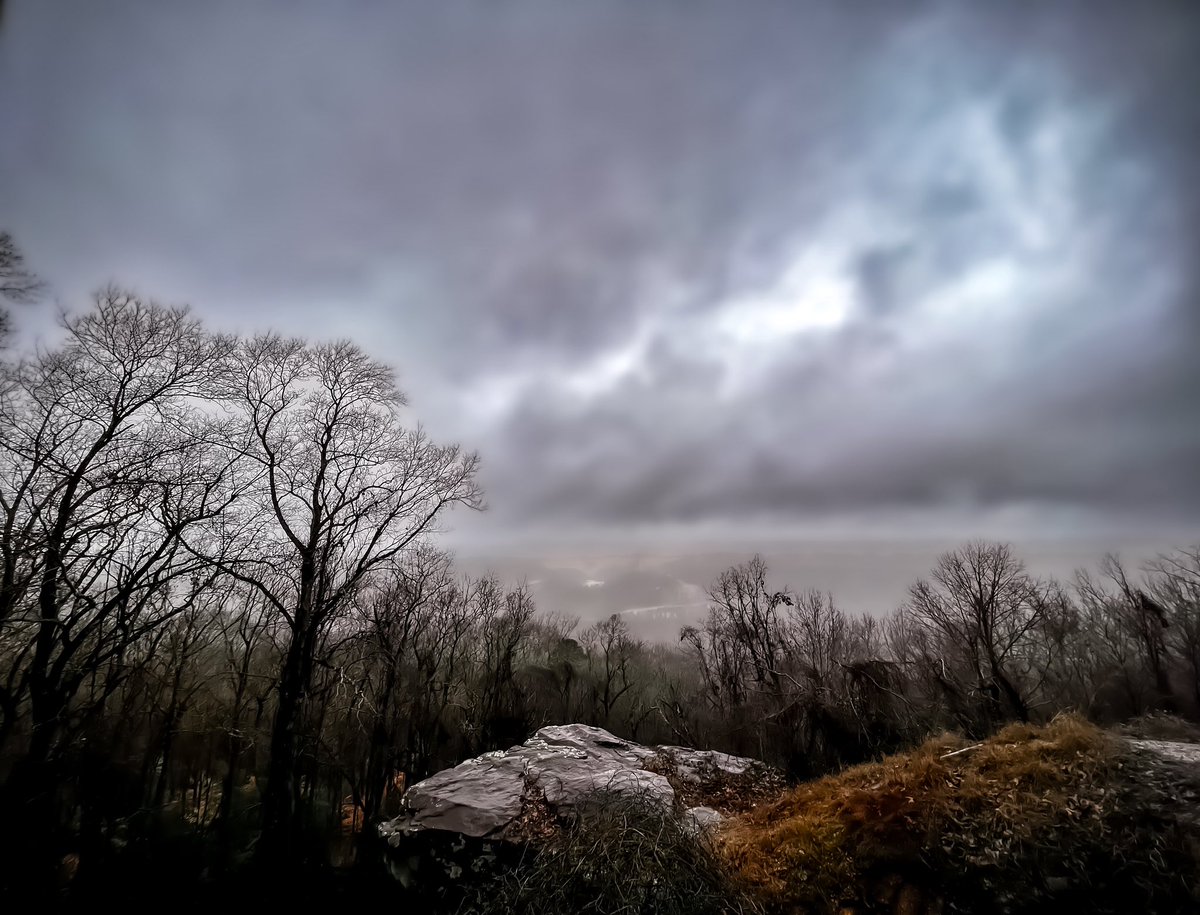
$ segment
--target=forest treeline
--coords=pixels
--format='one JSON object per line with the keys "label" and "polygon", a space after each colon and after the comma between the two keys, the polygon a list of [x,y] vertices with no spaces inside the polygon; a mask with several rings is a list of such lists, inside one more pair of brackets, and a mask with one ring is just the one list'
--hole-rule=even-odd
{"label": "forest treeline", "polygon": [[249,857],[270,863],[320,859],[331,838],[393,811],[402,786],[478,753],[511,745],[545,724],[579,721],[640,741],[716,748],[763,758],[797,779],[877,756],[947,727],[980,737],[1011,720],[1044,720],[1070,708],[1103,723],[1158,709],[1194,717],[1200,709],[1200,547],[1180,550],[1135,569],[1110,556],[1065,583],[1034,577],[1007,545],[975,542],[945,554],[891,617],[849,614],[831,595],[774,584],[758,556],[716,575],[704,621],[683,629],[676,644],[645,644],[633,638],[620,615],[585,627],[564,608],[537,608],[525,585],[459,575],[435,536],[452,509],[482,507],[475,455],[431,440],[410,415],[390,369],[347,342],[315,344],[274,335],[239,337],[213,332],[189,313],[109,288],[87,312],[63,318],[61,333],[37,351],[6,350],[0,375],[0,790],[10,874],[51,876],[66,860],[82,874],[149,838],[186,835],[211,874]]}

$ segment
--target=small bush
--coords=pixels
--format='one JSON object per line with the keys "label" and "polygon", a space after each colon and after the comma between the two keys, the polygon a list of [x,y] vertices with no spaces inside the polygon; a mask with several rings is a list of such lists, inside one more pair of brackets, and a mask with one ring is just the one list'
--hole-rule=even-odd
{"label": "small bush", "polygon": [[596,915],[644,913],[658,915],[711,915],[753,912],[754,908],[736,888],[708,839],[690,833],[673,814],[649,799],[600,792],[576,807],[569,822],[557,837],[536,849],[531,847],[523,861],[485,888],[462,912],[532,915],[574,913]]}

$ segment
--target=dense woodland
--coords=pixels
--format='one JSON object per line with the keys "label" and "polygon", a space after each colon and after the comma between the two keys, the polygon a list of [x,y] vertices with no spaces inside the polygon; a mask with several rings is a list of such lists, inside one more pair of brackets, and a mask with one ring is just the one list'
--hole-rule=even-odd
{"label": "dense woodland", "polygon": [[[411,415],[390,371],[349,342],[314,343],[272,335],[238,339],[206,327],[192,314],[109,288],[36,351],[7,345],[0,375],[0,777],[10,875],[52,880],[65,859],[82,875],[119,855],[152,854],[164,837],[186,842],[209,875],[247,863],[349,860],[356,831],[394,809],[403,785],[479,752],[511,745],[545,724],[580,720],[640,741],[710,747],[761,757],[799,779],[879,755],[946,727],[979,737],[1012,720],[1044,720],[1071,708],[1105,723],[1159,708],[1195,718],[1200,706],[1200,546],[1132,567],[1111,556],[1063,583],[1033,577],[1009,546],[975,541],[945,555],[889,618],[856,615],[830,595],[774,583],[758,557],[714,575],[707,618],[664,646],[633,640],[620,615],[592,625],[538,610],[523,584],[459,575],[435,536],[452,511],[481,507],[476,455],[429,439]],[[37,293],[6,236],[5,291],[14,301]]]}

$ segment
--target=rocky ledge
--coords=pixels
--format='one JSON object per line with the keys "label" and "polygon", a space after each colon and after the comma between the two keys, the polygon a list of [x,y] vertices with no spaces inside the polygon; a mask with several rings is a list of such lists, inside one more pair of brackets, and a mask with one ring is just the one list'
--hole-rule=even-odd
{"label": "rocky ledge", "polygon": [[760,762],[715,751],[673,746],[646,746],[621,739],[603,729],[579,724],[544,727],[522,744],[476,757],[411,786],[403,797],[403,814],[379,826],[380,835],[392,849],[388,862],[394,876],[406,884],[431,849],[452,850],[456,855],[435,854],[452,873],[468,860],[474,868],[482,858],[503,853],[502,848],[550,839],[574,806],[605,792],[619,796],[635,796],[679,816],[685,828],[702,831],[716,826],[724,815],[743,810],[777,791],[782,783],[778,772]]}

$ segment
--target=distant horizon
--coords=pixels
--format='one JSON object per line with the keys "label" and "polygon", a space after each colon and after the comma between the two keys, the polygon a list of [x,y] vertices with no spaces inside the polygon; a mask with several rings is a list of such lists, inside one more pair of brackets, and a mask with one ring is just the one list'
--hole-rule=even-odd
{"label": "distant horizon", "polygon": [[[800,541],[695,547],[679,546],[578,549],[562,547],[556,552],[501,547],[454,551],[459,570],[475,576],[493,572],[510,583],[524,581],[530,587],[540,612],[580,618],[580,630],[612,613],[623,614],[635,635],[650,641],[676,641],[681,626],[702,621],[708,605],[702,594],[722,570],[760,554],[768,564],[770,586],[832,593],[836,606],[849,613],[884,617],[903,605],[910,585],[929,574],[939,556],[966,541],[938,538],[923,540]],[[1043,540],[1005,540],[1034,576],[1054,578],[1069,586],[1076,570],[1095,569],[1106,554],[1115,553],[1132,571],[1167,552],[1192,546],[1198,541],[1065,539]],[[691,600],[658,599],[664,588],[671,595],[690,594]],[[636,613],[666,604],[661,613]]]}

